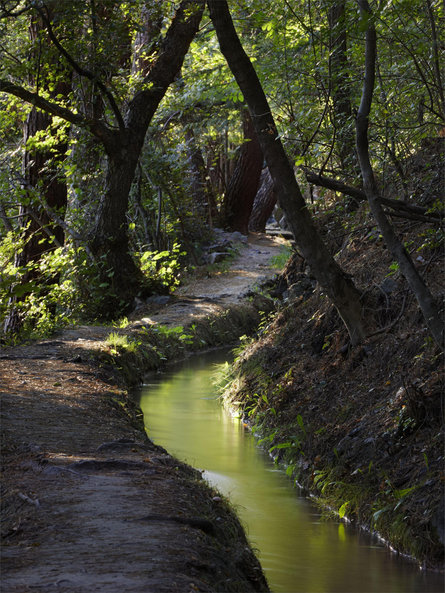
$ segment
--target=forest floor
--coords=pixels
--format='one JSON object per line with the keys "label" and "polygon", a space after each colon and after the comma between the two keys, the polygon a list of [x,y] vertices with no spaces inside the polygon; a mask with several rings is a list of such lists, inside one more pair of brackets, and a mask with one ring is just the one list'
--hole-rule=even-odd
{"label": "forest floor", "polygon": [[[122,391],[104,365],[97,365],[101,353],[111,350],[105,341],[113,327],[82,326],[65,330],[49,339],[17,347],[3,348],[0,353],[2,456],[2,569],[1,590],[9,593],[44,592],[86,593],[163,592],[268,591],[260,566],[248,545],[241,527],[227,503],[203,482],[199,472],[181,463],[148,439],[138,423],[131,422],[122,409]],[[141,328],[162,325],[172,327],[218,316],[230,305],[238,302],[255,284],[274,273],[270,258],[280,253],[284,240],[252,235],[226,270],[191,280],[163,305],[153,302],[140,308],[121,333],[131,334]]]}

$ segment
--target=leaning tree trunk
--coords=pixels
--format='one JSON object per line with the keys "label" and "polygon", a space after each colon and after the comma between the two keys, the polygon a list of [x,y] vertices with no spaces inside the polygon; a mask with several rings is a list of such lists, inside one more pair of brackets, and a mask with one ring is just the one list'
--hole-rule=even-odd
{"label": "leaning tree trunk", "polygon": [[208,0],[210,13],[218,38],[221,49],[248,105],[257,136],[273,180],[279,202],[284,211],[296,241],[300,248],[313,273],[336,307],[348,330],[352,344],[356,345],[365,338],[365,330],[362,317],[362,310],[359,292],[348,275],[344,273],[332,257],[317,231],[302,195],[294,174],[283,147],[265,95],[255,71],[238,38],[225,0]]}
{"label": "leaning tree trunk", "polygon": [[222,226],[231,231],[238,231],[244,234],[248,235],[248,224],[254,200],[258,189],[263,161],[262,151],[255,132],[251,118],[246,110],[243,115],[244,140],[224,197],[221,220]]}
{"label": "leaning tree trunk", "polygon": [[261,172],[260,185],[255,198],[249,222],[249,230],[255,232],[265,232],[266,223],[272,214],[277,201],[272,178],[267,167]]}
{"label": "leaning tree trunk", "polygon": [[409,254],[397,236],[384,211],[379,198],[379,194],[369,155],[368,140],[368,134],[369,116],[371,107],[375,81],[375,67],[377,50],[376,31],[373,22],[371,10],[367,0],[358,0],[358,4],[367,24],[365,56],[365,72],[363,89],[361,101],[357,116],[356,128],[357,148],[363,179],[364,188],[370,207],[389,250],[399,265],[401,271],[415,295],[423,314],[428,327],[438,346],[443,348],[444,332],[444,326],[441,320],[438,307],[430,291],[415,267]]}

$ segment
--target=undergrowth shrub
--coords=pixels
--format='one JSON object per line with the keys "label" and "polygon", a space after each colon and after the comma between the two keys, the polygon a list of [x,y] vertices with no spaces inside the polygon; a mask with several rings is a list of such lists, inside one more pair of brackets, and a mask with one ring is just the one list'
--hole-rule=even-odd
{"label": "undergrowth shrub", "polygon": [[175,242],[170,250],[158,251],[144,251],[137,254],[140,262],[141,269],[148,281],[156,283],[172,292],[180,284],[179,275],[182,267],[181,260],[187,253],[181,249],[181,245]]}
{"label": "undergrowth shrub", "polygon": [[[20,321],[20,328],[17,335],[8,335],[5,340],[16,342],[31,338],[38,338],[49,334],[57,328],[83,321],[93,322],[106,320],[109,300],[117,297],[113,288],[113,273],[103,269],[102,261],[93,259],[87,248],[69,244],[47,252],[37,261],[31,261],[22,266],[16,265],[15,254],[24,249],[26,240],[25,233],[10,231],[0,242],[0,327],[4,327],[5,321],[14,309]],[[176,242],[171,250],[159,251],[146,251],[136,254],[139,261],[146,280],[146,293],[164,294],[175,289],[178,284],[182,264],[181,259],[185,254]]]}
{"label": "undergrowth shrub", "polygon": [[37,338],[46,335],[55,329],[85,317],[92,306],[92,292],[99,292],[91,281],[94,276],[83,249],[77,249],[72,246],[61,247],[47,252],[37,261],[31,261],[21,266],[15,265],[14,256],[17,249],[24,249],[24,239],[11,231],[0,244],[0,322],[3,327],[5,321],[14,309],[20,320],[20,329],[18,335],[7,337],[15,342],[32,337]]}

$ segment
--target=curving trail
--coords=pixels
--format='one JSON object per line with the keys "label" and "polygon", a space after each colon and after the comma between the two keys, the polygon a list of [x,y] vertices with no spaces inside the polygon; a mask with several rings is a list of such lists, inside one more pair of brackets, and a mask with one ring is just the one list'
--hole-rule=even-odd
{"label": "curving trail", "polygon": [[[179,462],[153,443],[122,414],[118,400],[119,390],[98,368],[86,362],[86,352],[101,349],[111,327],[81,326],[42,342],[0,351],[0,381],[2,446],[2,591],[9,593],[43,592],[84,593],[95,591],[107,593],[267,591],[267,585],[239,524],[230,509],[200,478],[199,472]],[[269,258],[279,253],[283,241],[253,234],[232,264],[230,271],[191,281],[164,305],[152,303],[139,310],[131,321],[129,329],[148,324],[183,325],[200,317],[216,314],[230,303],[237,302],[258,280],[273,274]]]}

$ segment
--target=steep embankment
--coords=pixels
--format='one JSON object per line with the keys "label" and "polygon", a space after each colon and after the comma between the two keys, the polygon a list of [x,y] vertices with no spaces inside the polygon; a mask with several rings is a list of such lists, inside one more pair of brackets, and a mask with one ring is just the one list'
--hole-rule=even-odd
{"label": "steep embankment", "polygon": [[2,472],[2,587],[9,592],[52,590],[85,593],[92,591],[120,592],[268,591],[265,579],[239,523],[228,504],[203,482],[199,473],[175,459],[146,438],[138,409],[124,387],[138,382],[145,370],[157,368],[166,360],[182,357],[189,351],[229,342],[257,326],[262,311],[272,304],[260,296],[257,304],[240,299],[260,279],[271,272],[270,257],[279,253],[282,242],[254,235],[226,274],[217,271],[163,305],[154,300],[144,306],[124,330],[107,327],[77,327],[39,343],[2,350],[0,357],[3,461]]}
{"label": "steep embankment", "polygon": [[[386,249],[366,207],[362,206],[358,211],[338,216],[334,209],[320,218],[320,226],[341,264],[363,291],[363,305],[370,335],[361,348],[350,348],[347,334],[336,312],[316,285],[302,258],[295,256],[283,275],[289,290],[280,310],[260,338],[241,354],[234,370],[232,387],[226,395],[228,403],[237,406],[274,456],[286,466],[289,474],[321,500],[325,507],[379,532],[396,549],[414,557],[424,566],[443,569],[444,519],[444,403],[443,356],[429,335],[415,299]],[[409,248],[418,268],[440,303],[443,298],[443,253],[439,229],[401,217],[393,222]]]}

